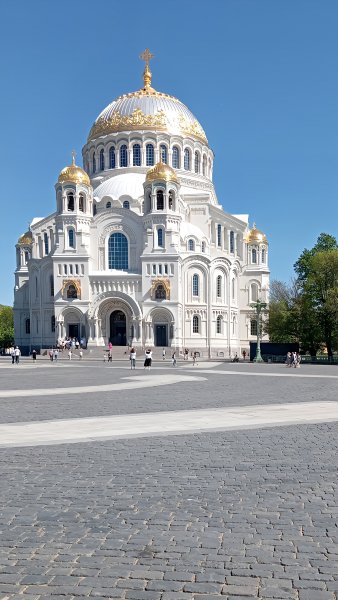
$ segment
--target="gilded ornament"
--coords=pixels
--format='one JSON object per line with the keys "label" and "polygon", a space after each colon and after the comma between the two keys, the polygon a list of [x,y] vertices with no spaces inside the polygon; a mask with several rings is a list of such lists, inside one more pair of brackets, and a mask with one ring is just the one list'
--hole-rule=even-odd
{"label": "gilded ornament", "polygon": [[169,165],[159,162],[155,166],[150,168],[147,173],[146,177],[146,181],[158,181],[156,180],[169,181],[178,182],[178,180],[175,171]]}
{"label": "gilded ornament", "polygon": [[31,231],[28,231],[22,235],[18,240],[18,244],[22,246],[31,246],[33,242],[33,238],[32,233]]}
{"label": "gilded ornament", "polygon": [[75,164],[75,151],[72,151],[72,164],[62,169],[58,178],[58,183],[62,183],[70,181],[77,184],[82,184],[90,186],[90,180],[88,174],[80,167]]}
{"label": "gilded ornament", "polygon": [[165,289],[166,300],[170,300],[170,280],[166,278],[157,278],[152,281],[151,288],[151,296],[152,300],[156,300],[156,291],[159,286],[161,286]]}
{"label": "gilded ornament", "polygon": [[256,228],[256,224],[254,222],[252,229],[248,232],[246,240],[247,243],[255,243],[253,242],[260,243],[268,243],[267,240],[266,235],[262,232]]}
{"label": "gilded ornament", "polygon": [[70,286],[74,286],[76,290],[76,297],[77,299],[81,299],[81,284],[80,280],[76,279],[64,279],[63,282],[61,294],[63,298],[64,297],[65,292],[69,287]]}

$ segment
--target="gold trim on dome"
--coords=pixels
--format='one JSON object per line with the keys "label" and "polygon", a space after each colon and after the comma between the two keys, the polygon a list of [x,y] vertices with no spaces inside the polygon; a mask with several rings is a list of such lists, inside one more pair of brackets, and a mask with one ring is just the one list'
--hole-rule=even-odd
{"label": "gold trim on dome", "polygon": [[32,245],[33,242],[32,235],[31,231],[28,231],[21,236],[19,237],[18,242],[19,245]]}
{"label": "gold trim on dome", "polygon": [[203,129],[197,120],[196,120],[192,123],[187,120],[182,114],[180,117],[180,127],[185,134],[189,136],[194,136],[192,137],[200,138],[203,142],[208,143],[208,141],[205,133]]}
{"label": "gold trim on dome", "polygon": [[147,115],[140,109],[135,109],[131,115],[126,115],[122,116],[119,112],[117,112],[107,119],[105,118],[99,118],[98,120],[93,126],[90,132],[88,140],[94,138],[98,135],[103,135],[109,133],[121,131],[125,128],[129,130],[140,129],[151,129],[153,128],[166,130],[167,122],[165,112],[162,110],[158,111],[155,115]]}
{"label": "gold trim on dome", "polygon": [[146,177],[146,181],[153,181],[160,180],[178,182],[177,176],[175,172],[169,165],[159,162],[155,166],[150,168],[147,173]]}

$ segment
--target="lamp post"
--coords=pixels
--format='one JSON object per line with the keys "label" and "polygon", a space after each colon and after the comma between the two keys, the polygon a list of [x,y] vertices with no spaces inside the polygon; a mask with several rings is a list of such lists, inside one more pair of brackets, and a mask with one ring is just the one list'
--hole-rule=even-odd
{"label": "lamp post", "polygon": [[261,339],[261,312],[265,310],[267,306],[267,303],[263,302],[259,299],[255,302],[250,304],[250,306],[254,309],[256,314],[257,330],[257,340],[256,355],[254,359],[254,362],[263,362],[263,360],[261,354],[261,349],[260,345]]}

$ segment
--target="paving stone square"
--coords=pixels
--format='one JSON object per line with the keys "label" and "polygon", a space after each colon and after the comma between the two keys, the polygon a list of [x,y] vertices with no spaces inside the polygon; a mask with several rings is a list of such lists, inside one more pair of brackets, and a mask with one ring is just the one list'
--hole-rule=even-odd
{"label": "paving stone square", "polygon": [[[260,599],[338,600],[338,506],[337,502],[338,422],[336,415],[338,372],[335,367],[305,367],[293,373],[282,365],[238,365],[205,363],[193,369],[191,365],[178,364],[174,383],[172,365],[155,364],[150,376],[139,369],[133,382],[126,362],[111,366],[90,362],[76,365],[23,362],[13,369],[2,359],[0,363],[1,442],[0,455],[1,482],[0,495],[0,599],[11,599],[84,598],[168,600]],[[117,434],[112,417],[131,422],[137,417],[144,428],[154,413],[163,431]],[[65,437],[69,428],[75,432],[71,443],[61,437],[54,443],[48,439],[52,426],[61,419]],[[205,414],[210,421],[200,431],[188,429],[195,414]],[[175,435],[165,428],[169,413],[181,427]],[[92,429],[92,438],[76,438],[86,421]],[[279,407],[278,420],[273,425],[267,420],[274,406]],[[35,425],[35,439],[25,438],[25,427]],[[227,420],[232,414],[237,422],[229,429]],[[97,417],[105,435],[95,428]],[[304,402],[309,416],[298,408]],[[243,419],[254,419],[243,428]],[[212,415],[222,420],[215,426]],[[87,387],[89,392],[75,390]]]}

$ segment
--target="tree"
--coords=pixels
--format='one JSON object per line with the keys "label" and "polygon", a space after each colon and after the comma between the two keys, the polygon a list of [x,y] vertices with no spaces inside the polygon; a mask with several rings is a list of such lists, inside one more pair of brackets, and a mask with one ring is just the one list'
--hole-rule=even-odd
{"label": "tree", "polygon": [[14,328],[13,311],[12,307],[4,306],[0,306],[0,347],[5,348],[11,346],[14,342]]}
{"label": "tree", "polygon": [[309,271],[311,258],[319,252],[327,252],[333,250],[338,249],[337,241],[335,237],[325,233],[321,233],[319,236],[315,245],[311,250],[305,249],[304,250],[299,258],[296,262],[294,266],[295,271],[297,275],[297,280],[299,284],[306,280],[309,274]]}
{"label": "tree", "polygon": [[325,342],[328,354],[329,360],[332,360],[333,351],[338,338],[338,248],[324,251],[318,251],[309,258],[307,268],[307,276],[303,286],[304,292],[316,313],[321,328],[323,339]]}

